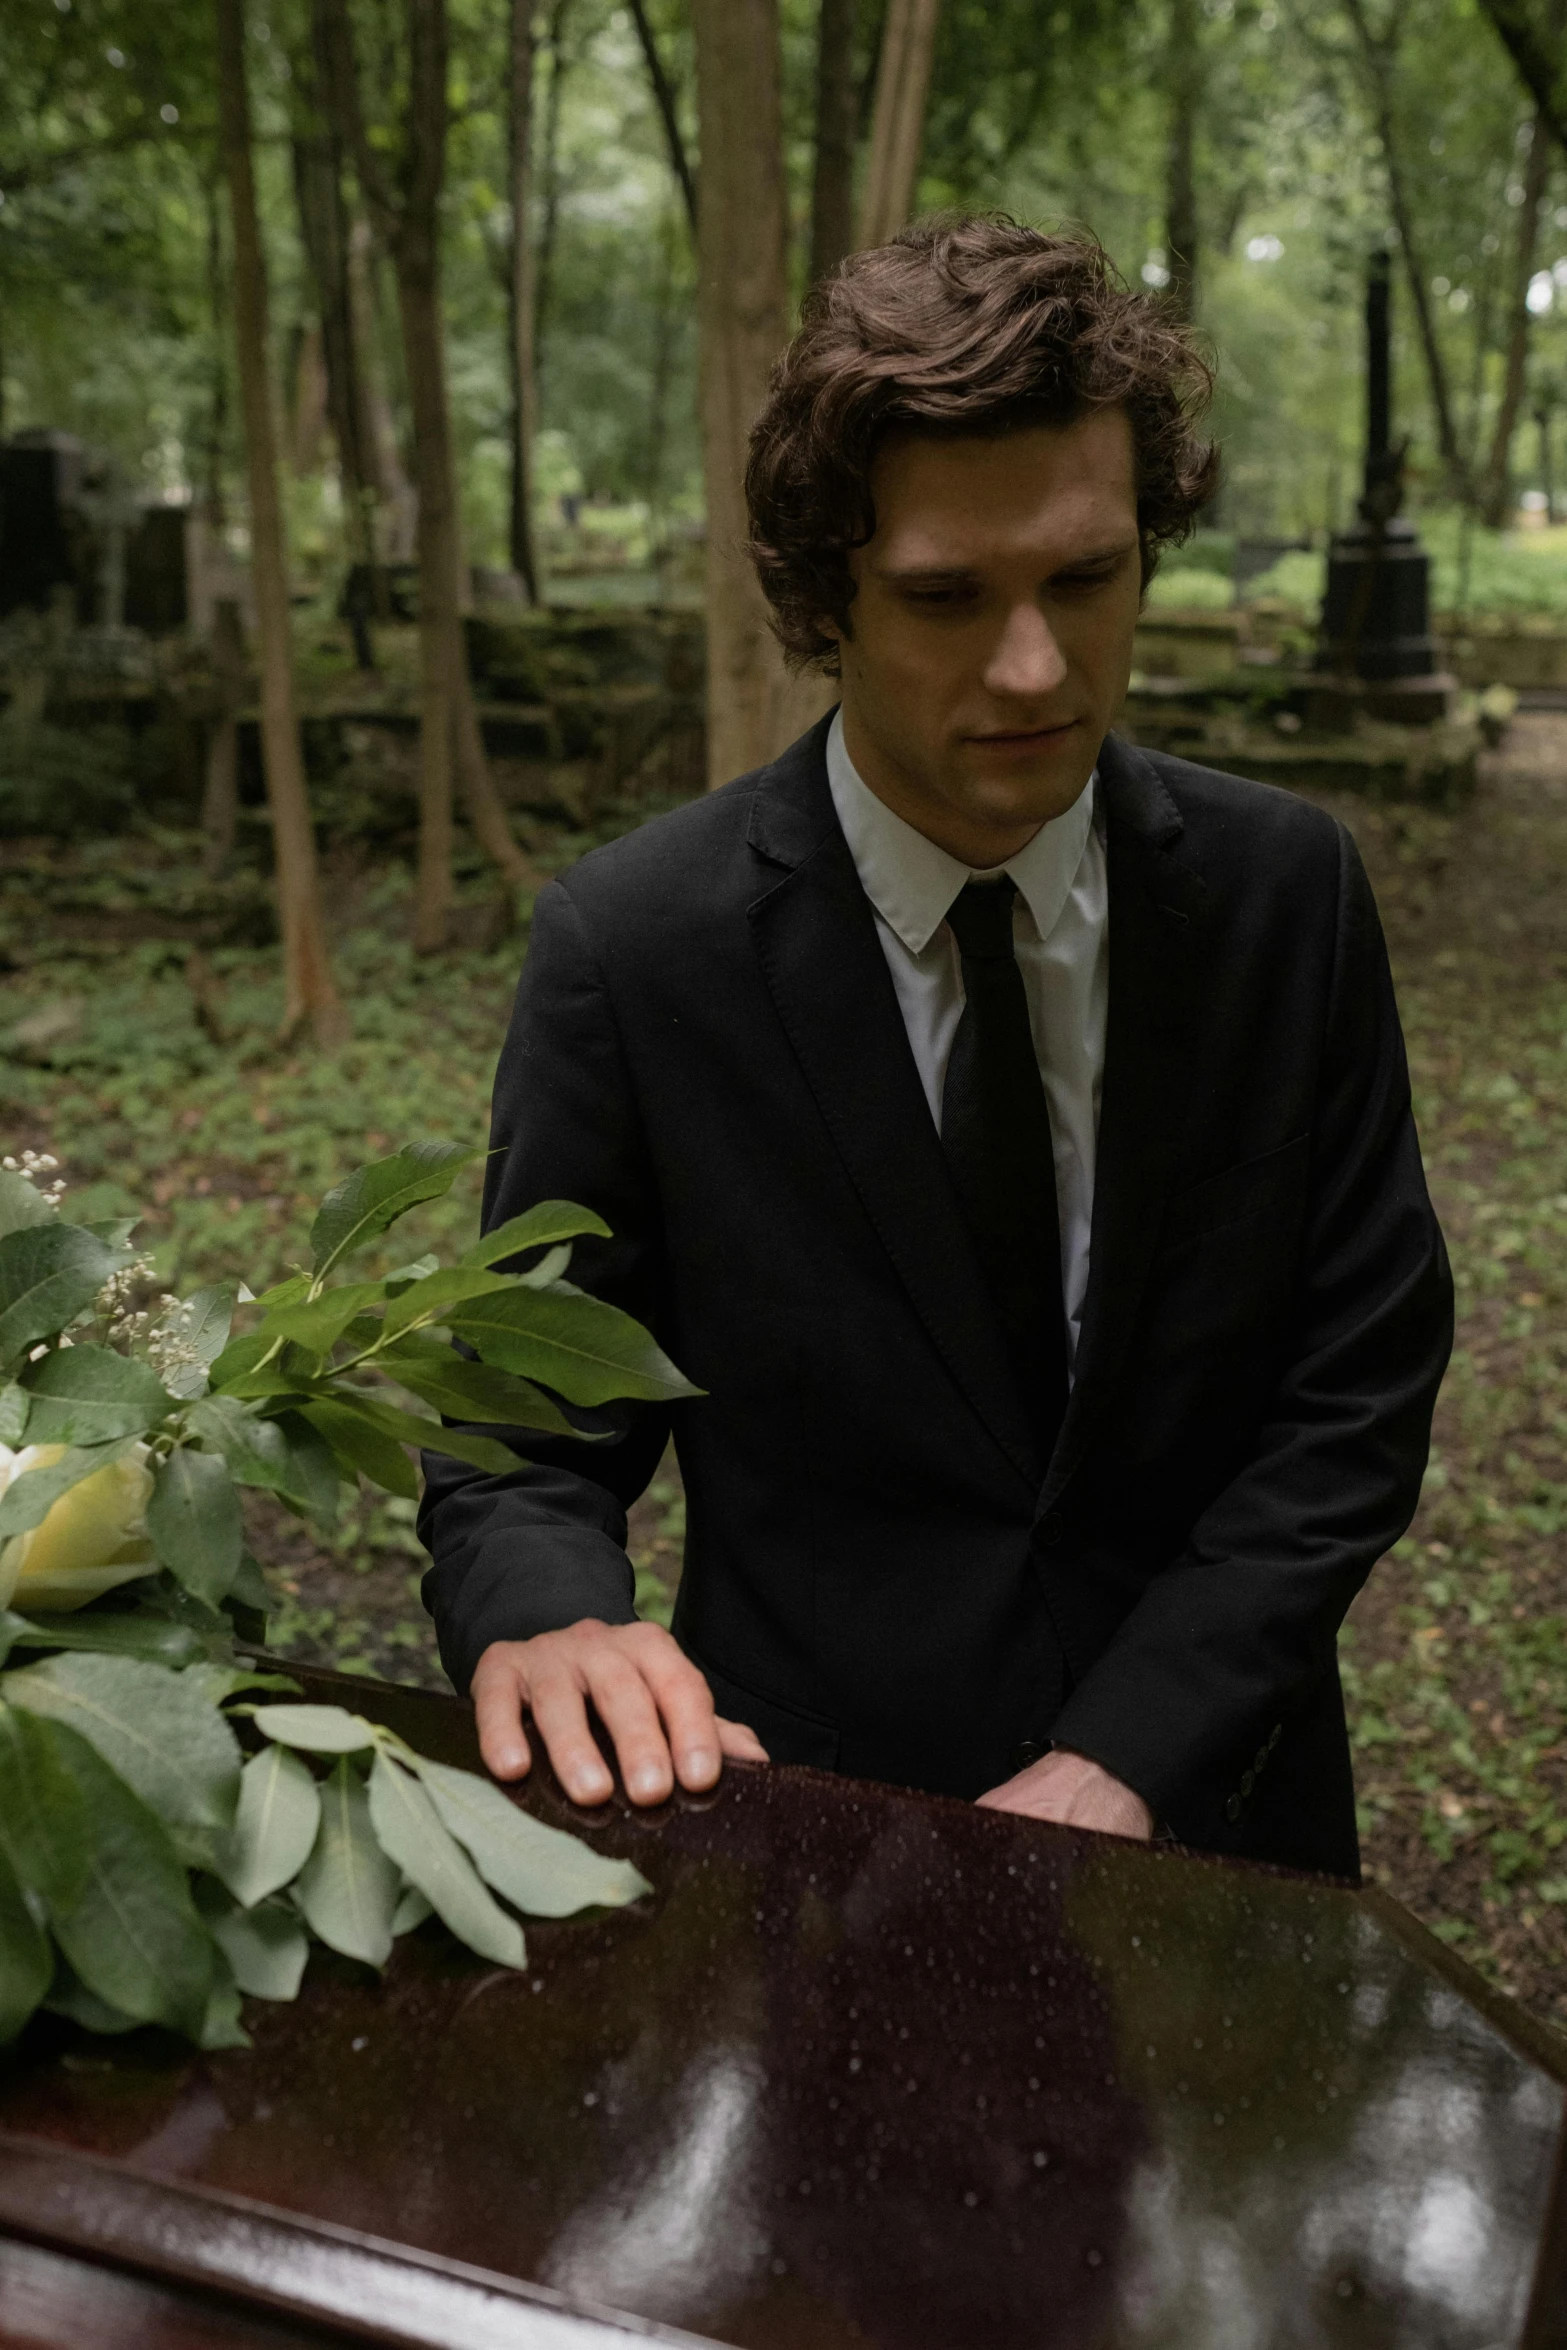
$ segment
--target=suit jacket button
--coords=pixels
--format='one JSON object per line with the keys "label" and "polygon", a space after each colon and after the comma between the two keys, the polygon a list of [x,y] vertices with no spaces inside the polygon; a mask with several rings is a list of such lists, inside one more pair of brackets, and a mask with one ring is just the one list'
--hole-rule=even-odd
{"label": "suit jacket button", "polygon": [[1253,1790],[1255,1782],[1254,1774],[1250,1769],[1242,1773],[1241,1786],[1241,1793],[1243,1797],[1249,1798]]}
{"label": "suit jacket button", "polygon": [[1226,1815],[1231,1822],[1238,1822],[1241,1811],[1241,1801],[1239,1795],[1232,1795],[1228,1800],[1226,1807]]}
{"label": "suit jacket button", "polygon": [[1040,1521],[1036,1531],[1039,1543],[1046,1547],[1052,1547],[1059,1543],[1064,1533],[1064,1520],[1058,1512],[1050,1512]]}
{"label": "suit jacket button", "polygon": [[1259,1748],[1255,1760],[1254,1769],[1259,1775],[1266,1766],[1270,1750],[1269,1746],[1265,1745]]}
{"label": "suit jacket button", "polygon": [[1012,1757],[1014,1772],[1021,1772],[1040,1760],[1046,1751],[1044,1745],[1031,1739],[1023,1739],[1015,1748]]}
{"label": "suit jacket button", "polygon": [[1282,1735],[1282,1724],[1275,1724],[1268,1741],[1268,1746],[1270,1751],[1276,1747]]}

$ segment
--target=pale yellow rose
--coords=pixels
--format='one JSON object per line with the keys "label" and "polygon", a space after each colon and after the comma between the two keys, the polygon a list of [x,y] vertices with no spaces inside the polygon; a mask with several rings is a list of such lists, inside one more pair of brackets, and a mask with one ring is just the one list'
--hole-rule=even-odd
{"label": "pale yellow rose", "polygon": [[[71,1612],[127,1580],[157,1571],[157,1561],[144,1522],[153,1483],[143,1447],[139,1446],[70,1488],[57,1499],[39,1525],[14,1536],[0,1548],[0,1606],[13,1605],[24,1611]],[[0,1445],[0,1496],[17,1476],[60,1459],[66,1447],[40,1444],[14,1452]]]}

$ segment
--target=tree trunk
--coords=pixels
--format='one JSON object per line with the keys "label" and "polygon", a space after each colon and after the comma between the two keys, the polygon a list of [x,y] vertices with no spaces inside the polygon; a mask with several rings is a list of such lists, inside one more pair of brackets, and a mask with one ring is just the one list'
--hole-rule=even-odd
{"label": "tree trunk", "polygon": [[1432,313],[1427,272],[1424,268],[1403,177],[1392,104],[1394,53],[1398,36],[1398,21],[1395,16],[1390,33],[1380,39],[1372,33],[1363,0],[1347,0],[1349,15],[1360,45],[1370,86],[1388,186],[1389,203],[1417,321],[1441,456],[1453,495],[1467,502],[1474,494],[1460,441],[1444,356]]}
{"label": "tree trunk", "polygon": [[1518,226],[1504,385],[1481,489],[1481,519],[1492,529],[1503,528],[1510,502],[1510,464],[1512,443],[1523,408],[1530,323],[1527,295],[1534,270],[1540,214],[1550,176],[1551,134],[1544,116],[1537,111],[1531,124]]}
{"label": "tree trunk", "polygon": [[563,85],[568,63],[564,48],[564,36],[571,0],[552,0],[547,44],[550,60],[550,74],[546,93],[542,166],[542,216],[536,271],[536,340],[541,349],[536,357],[536,374],[541,372],[542,343],[552,314],[554,266],[559,210],[559,133]]}
{"label": "tree trunk", "polygon": [[1482,0],[1482,5],[1509,54],[1523,82],[1559,144],[1567,150],[1567,60],[1563,48],[1560,10],[1553,10],[1548,25],[1541,27],[1533,0]]}
{"label": "tree trunk", "polygon": [[238,812],[238,713],[244,690],[245,650],[239,605],[226,596],[215,603],[212,631],[212,658],[217,707],[207,739],[201,826],[203,837],[203,872],[213,880],[225,871],[234,851]]}
{"label": "tree trunk", "polygon": [[293,1034],[308,1020],[320,1044],[335,1044],[347,1034],[348,1019],[334,983],[322,912],[315,844],[308,805],[293,687],[288,592],[267,355],[266,282],[256,205],[242,0],[215,0],[220,138],[231,203],[236,347],[247,444],[252,570],[261,662],[263,755],[274,836],[284,969],[284,1034]]}
{"label": "tree trunk", "polygon": [[212,335],[211,397],[207,413],[204,455],[204,518],[210,536],[221,539],[227,520],[224,490],[224,460],[228,426],[228,374],[224,347],[227,329],[227,292],[223,266],[220,191],[217,179],[207,182],[207,288]]}
{"label": "tree trunk", "polygon": [[854,246],[854,172],[860,93],[855,67],[856,0],[821,0],[818,43],[815,146],[808,281],[813,285],[833,271]]}
{"label": "tree trunk", "polygon": [[782,136],[778,0],[693,0],[702,162],[698,249],[701,415],[706,502],[706,573],[709,781],[715,786],[775,755],[777,717],[784,700],[784,672],[759,585],[745,552],[747,521],[743,492],[747,437],[788,332],[787,211]]}
{"label": "tree trunk", "polygon": [[1165,238],[1170,298],[1182,319],[1190,320],[1196,315],[1199,251],[1195,164],[1195,142],[1203,90],[1202,20],[1197,0],[1170,0],[1165,77],[1170,107],[1166,156]]}
{"label": "tree trunk", "polygon": [[680,125],[674,89],[666,70],[644,0],[630,0],[631,10],[665,136],[672,171],[680,187],[690,229],[694,238],[698,229],[698,199],[696,179],[690,163]]}
{"label": "tree trunk", "polygon": [[378,298],[377,257],[369,222],[361,217],[351,219],[349,242],[349,277],[352,315],[362,371],[380,511],[377,538],[378,578],[385,563],[411,561],[415,552],[418,499],[406,471],[386,383],[382,340],[382,304]]}
{"label": "tree trunk", "polygon": [[918,172],[941,0],[888,0],[880,51],[870,146],[856,242],[860,248],[877,245],[894,236],[910,217]]}
{"label": "tree trunk", "polygon": [[536,428],[534,256],[531,225],[534,28],[535,0],[511,0],[509,157],[512,230],[508,277],[509,337],[512,382],[510,519],[509,544],[511,566],[522,581],[529,604],[539,603],[540,591],[532,518],[532,452]]}
{"label": "tree trunk", "polygon": [[448,126],[448,33],[445,0],[404,0],[408,47],[407,117],[395,193],[365,124],[347,0],[320,0],[325,26],[324,65],[333,90],[334,112],[349,125],[356,172],[393,262],[412,419],[417,489],[421,672],[420,842],[415,895],[414,945],[423,953],[445,945],[452,905],[452,784],[455,765],[476,837],[513,885],[522,886],[531,873],[512,836],[485,758],[468,670],[459,596],[460,528],[445,365],[440,256],[441,208]]}
{"label": "tree trunk", "polygon": [[[381,486],[367,389],[365,356],[355,310],[350,257],[353,224],[343,186],[343,142],[326,106],[324,78],[314,60],[296,60],[295,82],[310,117],[293,139],[294,180],[301,235],[316,294],[326,375],[328,417],[336,447],[351,558],[378,573],[375,519]],[[378,598],[385,618],[384,593]]]}

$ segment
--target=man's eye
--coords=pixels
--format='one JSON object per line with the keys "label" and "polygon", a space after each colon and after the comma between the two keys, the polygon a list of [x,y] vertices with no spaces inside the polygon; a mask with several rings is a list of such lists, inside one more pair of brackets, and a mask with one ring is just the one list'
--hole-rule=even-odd
{"label": "man's eye", "polygon": [[973,591],[960,587],[945,588],[917,589],[906,591],[906,599],[920,609],[941,609],[967,605],[973,601]]}
{"label": "man's eye", "polygon": [[1098,568],[1092,571],[1073,572],[1061,575],[1052,583],[1058,589],[1083,592],[1108,585],[1116,575],[1116,566]]}

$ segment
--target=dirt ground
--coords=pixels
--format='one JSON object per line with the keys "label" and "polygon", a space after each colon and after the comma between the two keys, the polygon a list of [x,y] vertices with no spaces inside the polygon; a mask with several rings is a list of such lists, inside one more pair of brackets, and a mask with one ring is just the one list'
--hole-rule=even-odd
{"label": "dirt ground", "polygon": [[[1429,1175],[1453,1254],[1460,1309],[1459,1345],[1439,1409],[1432,1469],[1412,1532],[1379,1567],[1352,1611],[1343,1647],[1368,1871],[1538,2015],[1567,2026],[1567,1505],[1562,1436],[1567,1432],[1567,1280],[1567,717],[1523,716],[1486,766],[1474,801],[1451,813],[1342,798],[1332,803],[1359,841],[1381,905],[1400,995]],[[252,1533],[286,1603],[273,1628],[277,1646],[405,1679],[442,1682],[417,1590],[420,1559],[406,1504],[364,1503],[324,1556],[297,1525],[258,1504]],[[633,1516],[632,1545],[645,1612],[665,1614],[678,1574],[684,1505],[671,1461]]]}

